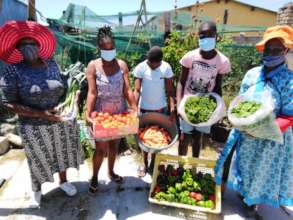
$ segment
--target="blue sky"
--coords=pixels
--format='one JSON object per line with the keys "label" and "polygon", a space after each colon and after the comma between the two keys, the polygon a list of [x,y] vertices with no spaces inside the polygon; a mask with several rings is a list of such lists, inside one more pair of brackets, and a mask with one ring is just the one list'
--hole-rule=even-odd
{"label": "blue sky", "polygon": [[[59,18],[69,3],[73,3],[87,6],[99,15],[118,14],[119,11],[124,12],[135,11],[139,9],[140,0],[36,0],[36,8],[43,13],[44,17],[55,18]],[[273,10],[277,10],[286,3],[291,1],[289,0],[241,0],[244,2],[257,6],[262,7]],[[147,10],[152,11],[162,11],[174,8],[174,4],[175,0],[146,0],[147,6]],[[178,7],[194,4],[197,0],[177,0]]]}

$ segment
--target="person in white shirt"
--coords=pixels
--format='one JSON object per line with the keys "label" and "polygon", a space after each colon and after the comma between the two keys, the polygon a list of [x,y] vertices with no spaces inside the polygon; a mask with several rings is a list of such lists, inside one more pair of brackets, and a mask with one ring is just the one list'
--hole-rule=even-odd
{"label": "person in white shirt", "polygon": [[[133,72],[135,79],[135,89],[134,93],[136,101],[142,114],[149,112],[170,113],[170,120],[175,121],[176,116],[175,109],[175,92],[173,82],[173,72],[171,66],[167,62],[163,61],[163,53],[161,48],[157,46],[153,46],[149,51],[147,55],[147,59],[136,66]],[[148,156],[147,152],[143,152],[144,156],[144,165],[141,165],[138,170],[138,175],[141,177],[145,176],[146,172],[148,169]],[[153,153],[150,168],[152,170],[155,156]]]}

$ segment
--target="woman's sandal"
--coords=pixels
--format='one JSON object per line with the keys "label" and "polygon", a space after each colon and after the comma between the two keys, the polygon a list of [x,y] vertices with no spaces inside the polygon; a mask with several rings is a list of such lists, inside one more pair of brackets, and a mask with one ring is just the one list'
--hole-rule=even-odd
{"label": "woman's sandal", "polygon": [[118,183],[122,183],[123,181],[123,177],[120,176],[116,174],[111,174],[113,175],[109,175],[110,180],[115,182]]}
{"label": "woman's sandal", "polygon": [[146,173],[146,171],[147,171],[145,166],[144,165],[140,165],[138,168],[137,173],[138,177],[142,177],[140,178],[145,177]]}
{"label": "woman's sandal", "polygon": [[89,194],[94,195],[97,193],[98,189],[98,182],[96,178],[92,178],[90,184],[89,183],[89,188],[88,190]]}

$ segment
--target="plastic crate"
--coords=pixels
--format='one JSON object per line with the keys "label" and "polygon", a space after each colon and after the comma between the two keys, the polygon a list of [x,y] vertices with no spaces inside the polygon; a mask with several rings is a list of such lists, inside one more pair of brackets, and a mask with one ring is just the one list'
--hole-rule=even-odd
{"label": "plastic crate", "polygon": [[214,176],[215,161],[210,160],[206,160],[194,158],[178,156],[167,155],[163,154],[157,154],[156,157],[154,169],[153,178],[149,195],[149,202],[155,204],[169,206],[191,210],[203,213],[220,214],[221,212],[221,187],[218,185],[215,186],[215,195],[216,199],[215,204],[215,208],[212,209],[203,207],[195,206],[188,205],[174,202],[160,201],[156,200],[156,199],[151,197],[151,195],[154,190],[159,172],[157,167],[162,164],[166,165],[170,164],[176,167],[182,164],[184,168],[196,168],[196,172],[209,173]]}

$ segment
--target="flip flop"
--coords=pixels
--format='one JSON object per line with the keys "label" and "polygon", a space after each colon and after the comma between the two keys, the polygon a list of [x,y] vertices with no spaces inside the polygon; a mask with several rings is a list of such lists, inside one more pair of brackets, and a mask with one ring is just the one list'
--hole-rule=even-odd
{"label": "flip flop", "polygon": [[92,195],[95,195],[98,191],[98,182],[99,181],[95,180],[92,179],[89,185],[88,193]]}
{"label": "flip flop", "polygon": [[141,164],[138,168],[137,173],[138,171],[138,176],[140,177],[144,177],[146,174],[146,167],[142,165]]}
{"label": "flip flop", "polygon": [[114,175],[109,175],[110,180],[116,182],[116,183],[120,183],[123,182],[123,177],[120,176],[116,174],[112,174]]}

